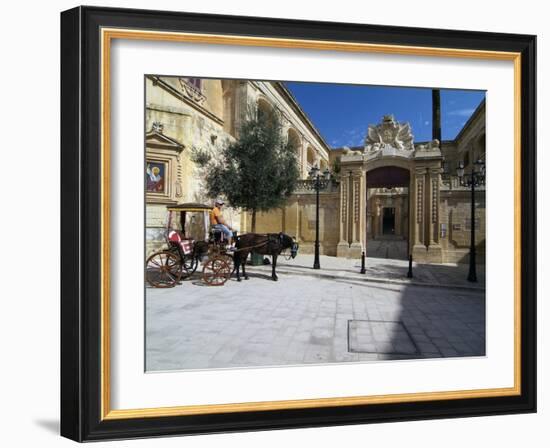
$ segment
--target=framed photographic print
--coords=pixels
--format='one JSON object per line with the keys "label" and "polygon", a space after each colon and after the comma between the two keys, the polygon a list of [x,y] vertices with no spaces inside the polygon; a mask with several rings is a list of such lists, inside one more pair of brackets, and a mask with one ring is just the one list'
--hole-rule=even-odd
{"label": "framed photographic print", "polygon": [[62,295],[61,435],[81,441],[536,412],[536,327],[535,36],[88,7],[80,7],[61,13]]}

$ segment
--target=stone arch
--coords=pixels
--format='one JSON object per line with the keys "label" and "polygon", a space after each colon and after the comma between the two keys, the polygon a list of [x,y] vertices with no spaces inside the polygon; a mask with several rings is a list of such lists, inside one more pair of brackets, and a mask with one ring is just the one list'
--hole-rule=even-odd
{"label": "stone arch", "polygon": [[312,167],[313,168],[316,164],[317,155],[315,149],[310,145],[307,146],[306,155],[306,166],[308,173]]}
{"label": "stone arch", "polygon": [[395,167],[405,169],[410,172],[413,167],[413,162],[409,159],[402,157],[398,157],[386,156],[388,157],[383,157],[372,160],[371,159],[367,165],[366,172],[372,171],[379,168],[386,167]]}
{"label": "stone arch", "polygon": [[302,162],[301,151],[302,147],[300,135],[294,128],[290,127],[287,132],[288,143],[292,145],[296,153],[296,157],[298,164],[300,173],[302,170]]}
{"label": "stone arch", "polygon": [[410,181],[410,168],[401,167],[394,165],[387,165],[374,168],[372,168],[367,171],[367,188],[409,187]]}
{"label": "stone arch", "polygon": [[263,116],[267,117],[271,117],[275,114],[275,110],[271,103],[264,97],[263,96],[257,99],[257,112],[259,117]]}
{"label": "stone arch", "polygon": [[320,159],[320,165],[319,167],[322,173],[323,172],[328,168],[328,162],[326,160],[322,159]]}

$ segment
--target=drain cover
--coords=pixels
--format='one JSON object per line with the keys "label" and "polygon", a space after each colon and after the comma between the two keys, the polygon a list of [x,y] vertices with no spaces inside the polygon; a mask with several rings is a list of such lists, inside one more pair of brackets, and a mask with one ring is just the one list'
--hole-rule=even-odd
{"label": "drain cover", "polygon": [[348,351],[355,353],[372,353],[385,354],[408,355],[418,354],[419,352],[414,342],[402,322],[396,321],[362,320],[348,320]]}

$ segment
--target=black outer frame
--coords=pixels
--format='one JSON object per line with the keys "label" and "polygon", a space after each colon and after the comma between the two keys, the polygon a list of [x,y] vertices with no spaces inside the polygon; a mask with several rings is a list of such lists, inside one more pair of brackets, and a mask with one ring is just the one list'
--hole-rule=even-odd
{"label": "black outer frame", "polygon": [[[440,418],[536,412],[536,61],[536,36],[524,35],[325,22],[92,7],[78,7],[61,13],[61,181],[61,435],[79,441],[292,428]],[[483,50],[521,52],[521,211],[521,395],[517,396],[301,409],[100,421],[100,303],[100,226],[101,207],[100,174],[100,27],[257,36]]]}

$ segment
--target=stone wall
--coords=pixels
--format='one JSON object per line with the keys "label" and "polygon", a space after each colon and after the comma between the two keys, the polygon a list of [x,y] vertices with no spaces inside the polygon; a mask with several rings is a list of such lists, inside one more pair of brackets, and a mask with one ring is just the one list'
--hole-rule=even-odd
{"label": "stone wall", "polygon": [[166,226],[167,210],[166,205],[160,204],[147,204],[146,209],[146,255],[148,256],[153,252],[165,246],[164,233]]}
{"label": "stone wall", "polygon": [[[315,193],[302,193],[291,195],[285,207],[264,213],[259,213],[256,218],[256,233],[272,233],[283,232],[296,238],[300,245],[299,253],[314,253],[316,213],[316,200]],[[336,247],[338,243],[339,231],[339,192],[320,192],[319,222],[320,254],[336,256]],[[251,231],[250,227],[251,219],[248,215],[246,230]]]}
{"label": "stone wall", "polygon": [[[279,113],[282,119],[284,135],[297,139],[302,176],[307,176],[307,170],[303,154],[307,148],[316,150],[318,164],[326,166],[328,159],[328,147],[303,112],[284,88],[279,83],[232,80],[201,79],[201,91],[191,96],[184,87],[186,83],[177,77],[146,76],[145,133],[149,132],[157,125],[161,125],[161,134],[184,148],[172,153],[147,146],[147,157],[153,161],[161,159],[159,154],[163,152],[163,161],[167,163],[169,195],[161,198],[147,193],[146,222],[146,252],[150,253],[164,245],[163,233],[166,225],[166,203],[196,202],[211,203],[212,199],[206,197],[200,169],[191,160],[192,149],[199,149],[215,156],[220,153],[222,148],[238,138],[238,128],[251,107],[256,108],[260,100],[267,101],[271,107]],[[250,225],[249,216],[237,209],[225,208],[223,212],[224,217],[234,230],[241,231]],[[280,230],[280,223],[284,221],[286,226],[291,225],[291,218],[283,218],[274,211],[261,219],[265,228]]]}
{"label": "stone wall", "polygon": [[[442,189],[440,195],[440,207],[439,240],[441,259],[425,260],[425,262],[462,263],[469,263],[470,233],[470,190],[462,188],[452,190]],[[282,231],[296,238],[300,244],[300,253],[313,253],[315,237],[315,193],[301,193],[292,195],[285,207],[265,213],[259,213],[257,217],[257,232],[262,233]],[[336,249],[338,242],[339,191],[320,194],[320,252],[325,255],[336,256]],[[476,233],[477,263],[485,263],[485,234],[486,230],[485,213],[485,189],[476,190]],[[247,226],[243,227],[246,231],[250,231],[250,216],[248,215]]]}
{"label": "stone wall", "polygon": [[[469,263],[469,254],[471,231],[471,197],[469,189],[461,189],[459,190],[441,190],[440,214],[441,218],[440,223],[441,229],[446,235],[441,237],[440,241],[444,263]],[[485,211],[485,189],[475,191],[475,222],[476,263],[485,263],[486,214]]]}
{"label": "stone wall", "polygon": [[146,80],[146,96],[145,123],[146,131],[150,130],[155,122],[163,124],[163,134],[184,146],[179,162],[182,173],[182,196],[177,198],[177,202],[199,202],[205,199],[197,168],[191,160],[191,153],[194,148],[213,154],[219,153],[221,148],[229,142],[234,140],[233,136],[225,131],[223,124],[223,119],[221,101],[221,80],[203,80],[206,98],[204,104],[197,104],[183,97],[177,97],[169,88],[177,89],[178,78],[164,77],[157,79],[148,76]]}

